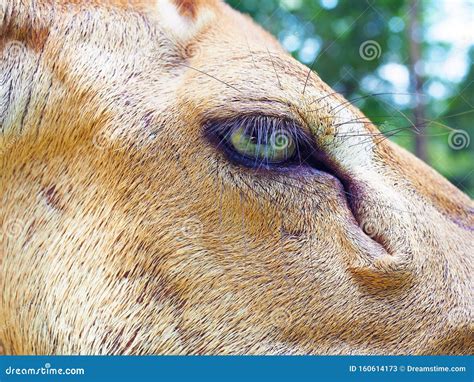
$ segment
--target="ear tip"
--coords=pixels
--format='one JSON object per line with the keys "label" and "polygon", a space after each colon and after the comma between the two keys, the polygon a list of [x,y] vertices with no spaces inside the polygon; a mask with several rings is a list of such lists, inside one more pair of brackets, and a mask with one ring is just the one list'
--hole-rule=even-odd
{"label": "ear tip", "polygon": [[197,17],[200,8],[207,5],[211,5],[217,1],[213,0],[171,0],[177,8],[179,13],[184,17],[188,17],[194,19]]}
{"label": "ear tip", "polygon": [[172,36],[174,40],[181,43],[190,41],[195,36],[213,19],[216,12],[215,6],[219,0],[154,0],[157,7],[157,15],[164,30]]}
{"label": "ear tip", "polygon": [[175,5],[177,8],[179,13],[184,17],[188,17],[195,18],[198,10],[199,4],[199,0],[172,0],[172,1]]}

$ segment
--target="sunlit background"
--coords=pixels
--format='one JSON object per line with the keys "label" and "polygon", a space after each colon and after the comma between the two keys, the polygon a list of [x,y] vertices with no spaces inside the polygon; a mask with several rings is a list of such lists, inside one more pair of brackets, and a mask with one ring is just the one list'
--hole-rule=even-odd
{"label": "sunlit background", "polygon": [[227,0],[232,6],[246,13],[277,37],[286,49],[296,58],[316,71],[322,79],[353,102],[384,131],[386,136],[407,148],[435,168],[457,186],[474,197],[474,149],[472,141],[474,128],[472,121],[474,114],[474,71],[472,65],[474,54],[474,0],[359,0]]}

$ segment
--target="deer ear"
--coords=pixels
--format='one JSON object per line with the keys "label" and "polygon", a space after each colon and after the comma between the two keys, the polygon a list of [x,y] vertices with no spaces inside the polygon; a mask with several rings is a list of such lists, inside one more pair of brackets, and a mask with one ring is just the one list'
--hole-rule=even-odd
{"label": "deer ear", "polygon": [[188,41],[200,31],[203,27],[209,23],[215,13],[214,11],[217,0],[157,0],[157,6],[158,16],[160,20],[160,24],[163,25],[167,32],[180,42]]}
{"label": "deer ear", "polygon": [[204,5],[205,6],[206,1],[198,0],[172,0],[172,3],[174,3],[180,15],[187,18],[194,19],[198,15],[199,9],[200,7]]}

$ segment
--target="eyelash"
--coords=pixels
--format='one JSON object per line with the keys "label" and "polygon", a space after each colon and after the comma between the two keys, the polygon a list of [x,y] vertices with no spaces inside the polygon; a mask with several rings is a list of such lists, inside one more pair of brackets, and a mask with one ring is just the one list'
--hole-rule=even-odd
{"label": "eyelash", "polygon": [[[204,129],[205,134],[219,149],[223,150],[227,158],[232,162],[249,168],[277,169],[286,168],[290,166],[300,166],[306,163],[306,161],[311,155],[312,150],[311,139],[302,129],[297,123],[291,120],[263,115],[247,115],[231,119],[221,120],[211,120],[206,123]],[[281,162],[269,162],[268,159],[251,158],[237,152],[230,142],[230,136],[240,128],[244,128],[245,135],[249,133],[257,138],[256,142],[264,142],[264,140],[276,133],[286,133],[293,141],[295,145],[295,153],[289,158]]]}

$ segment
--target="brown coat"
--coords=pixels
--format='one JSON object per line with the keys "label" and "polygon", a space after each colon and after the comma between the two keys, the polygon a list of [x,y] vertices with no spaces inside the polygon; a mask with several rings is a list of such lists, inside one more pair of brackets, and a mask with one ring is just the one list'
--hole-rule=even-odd
{"label": "brown coat", "polygon": [[[424,163],[381,136],[376,127],[315,75],[284,52],[272,36],[220,1],[163,0],[145,1],[66,1],[0,0],[0,164],[0,338],[8,354],[472,354],[473,201]],[[287,170],[254,169],[235,164],[203,133],[208,121],[224,121],[248,115],[290,120],[310,138],[321,167],[304,165]]]}

